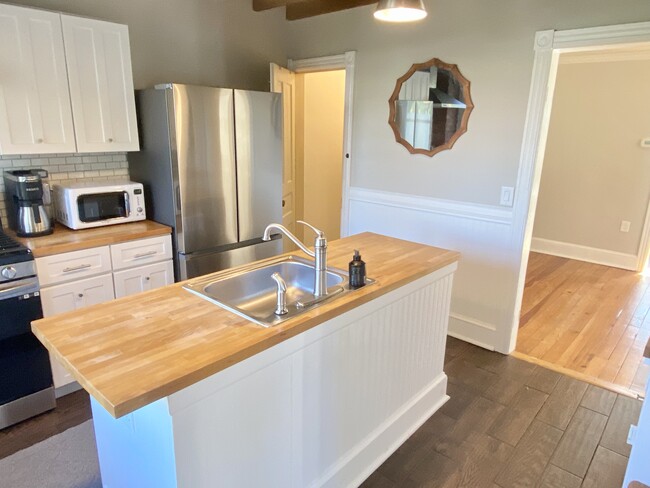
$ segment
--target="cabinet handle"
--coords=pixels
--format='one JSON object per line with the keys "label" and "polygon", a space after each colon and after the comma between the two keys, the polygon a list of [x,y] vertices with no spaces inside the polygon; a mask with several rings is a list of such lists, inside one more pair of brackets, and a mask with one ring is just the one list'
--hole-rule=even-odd
{"label": "cabinet handle", "polygon": [[79,293],[78,296],[78,298],[83,298],[84,294],[83,296],[83,293]]}
{"label": "cabinet handle", "polygon": [[150,279],[149,275],[148,277],[147,275],[145,278],[146,281],[149,281]]}
{"label": "cabinet handle", "polygon": [[109,138],[108,141],[110,143],[114,142],[113,141],[113,138]]}
{"label": "cabinet handle", "polygon": [[151,256],[157,254],[157,251],[153,250],[151,251],[146,252],[142,253],[139,253],[134,255],[134,259],[137,259],[146,257]]}
{"label": "cabinet handle", "polygon": [[71,267],[67,267],[63,269],[63,272],[66,273],[71,272],[78,271],[89,268],[93,265],[89,264],[79,264],[81,265]]}
{"label": "cabinet handle", "polygon": [[42,143],[45,141],[41,138],[39,138],[38,140],[37,138],[37,143],[41,144]]}

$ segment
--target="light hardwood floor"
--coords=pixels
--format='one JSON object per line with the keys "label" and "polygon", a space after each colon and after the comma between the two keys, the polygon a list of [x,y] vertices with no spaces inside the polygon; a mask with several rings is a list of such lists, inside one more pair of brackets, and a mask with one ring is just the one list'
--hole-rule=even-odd
{"label": "light hardwood floor", "polygon": [[650,336],[650,278],[634,272],[537,253],[530,253],[517,345],[518,356],[559,370],[582,379],[594,379],[594,383],[635,394],[642,394],[650,368],[642,363],[643,352]]}

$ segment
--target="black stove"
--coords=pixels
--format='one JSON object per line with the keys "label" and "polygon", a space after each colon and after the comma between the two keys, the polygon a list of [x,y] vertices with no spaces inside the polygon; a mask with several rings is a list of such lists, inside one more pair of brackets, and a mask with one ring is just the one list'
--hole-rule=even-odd
{"label": "black stove", "polygon": [[55,397],[48,353],[31,331],[31,322],[42,317],[39,286],[32,252],[26,247],[4,233],[0,224],[0,372],[0,429],[16,423],[55,407]]}

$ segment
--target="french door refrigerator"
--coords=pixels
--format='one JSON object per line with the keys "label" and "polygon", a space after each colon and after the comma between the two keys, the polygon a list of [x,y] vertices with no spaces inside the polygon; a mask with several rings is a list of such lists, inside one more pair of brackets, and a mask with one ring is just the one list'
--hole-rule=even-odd
{"label": "french door refrigerator", "polygon": [[183,280],[278,254],[282,251],[280,236],[268,243],[261,240],[266,224],[282,221],[282,103],[281,94],[175,84],[168,84],[137,92],[142,148],[140,152],[129,154],[130,178],[144,184],[147,218],[173,227],[176,281]]}

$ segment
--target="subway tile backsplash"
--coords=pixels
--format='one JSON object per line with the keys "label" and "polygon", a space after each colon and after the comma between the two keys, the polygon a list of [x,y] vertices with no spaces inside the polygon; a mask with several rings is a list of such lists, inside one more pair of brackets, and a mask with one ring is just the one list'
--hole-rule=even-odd
{"label": "subway tile backsplash", "polygon": [[[100,181],[113,180],[129,180],[127,153],[94,153],[92,154],[58,154],[11,156],[0,156],[0,172],[16,169],[29,169],[36,168],[48,170],[50,184],[80,180]],[[4,179],[0,176],[0,215],[3,225],[7,226]]]}

